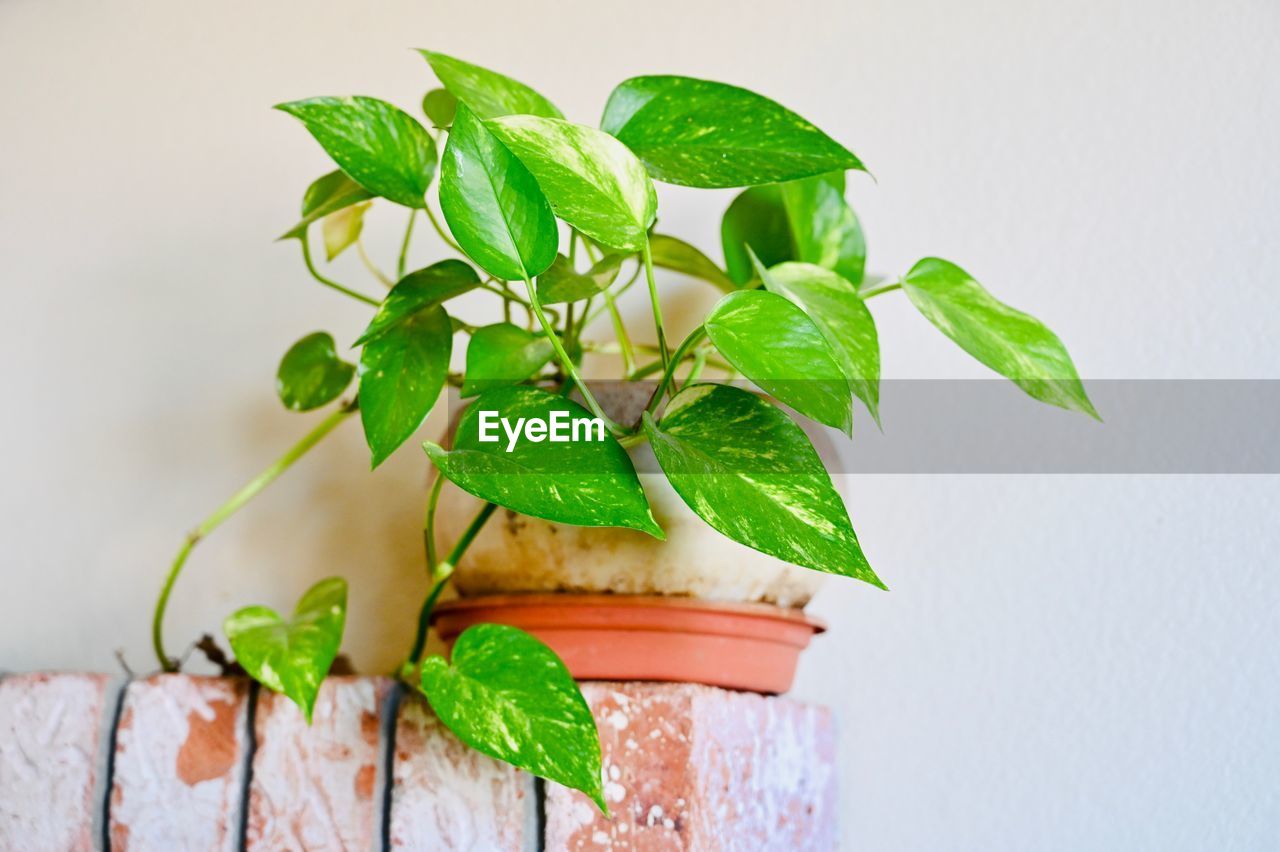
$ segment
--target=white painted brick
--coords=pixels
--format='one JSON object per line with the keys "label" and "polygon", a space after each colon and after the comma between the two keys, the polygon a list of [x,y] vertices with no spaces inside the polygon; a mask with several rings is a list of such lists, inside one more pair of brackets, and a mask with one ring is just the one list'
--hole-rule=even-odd
{"label": "white painted brick", "polygon": [[0,682],[0,849],[48,852],[91,850],[98,846],[105,765],[106,720],[114,715],[116,686],[106,675],[39,673],[9,676]]}
{"label": "white painted brick", "polygon": [[113,852],[161,850],[232,850],[237,848],[245,771],[249,685],[248,680],[166,674],[132,682],[127,689],[117,731],[110,813],[110,834]]}
{"label": "white painted brick", "polygon": [[480,754],[457,740],[428,708],[422,697],[410,694],[402,701],[396,727],[390,831],[390,844],[393,849],[460,852],[464,850],[509,850],[536,849],[532,777],[505,764]]}
{"label": "white painted brick", "polygon": [[689,684],[623,683],[583,683],[583,690],[597,720],[603,749],[606,797],[613,819],[605,819],[584,795],[549,782],[546,803],[546,850],[567,850],[741,850],[745,852],[835,849],[836,840],[834,731],[828,710],[788,699]]}
{"label": "white painted brick", "polygon": [[374,847],[380,832],[380,796],[379,780],[381,713],[392,682],[379,678],[332,677],[326,680],[317,699],[312,724],[309,728],[299,709],[285,697],[261,689],[255,719],[256,752],[253,759],[246,847],[251,850],[323,852],[330,850],[368,850]]}

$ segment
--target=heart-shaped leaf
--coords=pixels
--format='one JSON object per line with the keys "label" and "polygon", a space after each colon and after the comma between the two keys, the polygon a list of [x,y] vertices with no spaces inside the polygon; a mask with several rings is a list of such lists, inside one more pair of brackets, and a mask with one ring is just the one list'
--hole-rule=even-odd
{"label": "heart-shaped leaf", "polygon": [[437,305],[480,286],[480,280],[474,269],[463,261],[455,259],[447,259],[406,275],[389,292],[367,328],[353,345],[362,345],[406,318],[430,306]]}
{"label": "heart-shaped leaf", "polygon": [[326,252],[326,260],[331,261],[338,256],[347,248],[358,240],[362,232],[364,214],[371,204],[366,202],[349,206],[326,216],[322,222],[322,234]]}
{"label": "heart-shaped leaf", "polygon": [[778,265],[766,271],[757,267],[767,291],[783,296],[802,309],[820,330],[829,344],[854,394],[863,401],[873,418],[879,423],[878,403],[879,395],[880,357],[877,331],[873,318],[854,285],[836,273],[814,264],[789,262]]}
{"label": "heart-shaped leaf", "polygon": [[293,345],[281,360],[277,373],[277,392],[283,404],[293,411],[308,411],[324,405],[338,397],[349,384],[355,372],[355,366],[340,359],[337,355],[334,340],[328,333],[316,332],[302,338]]}
{"label": "heart-shaped leaf", "polygon": [[431,136],[416,120],[392,104],[370,97],[321,97],[280,104],[276,108],[298,118],[344,172],[371,193],[412,208],[425,207],[425,194],[436,169],[436,146]]}
{"label": "heart-shaped leaf", "polygon": [[731,386],[703,384],[684,388],[669,403],[659,425],[646,412],[645,429],[657,459],[669,481],[687,505],[717,531],[742,544],[797,565],[856,578],[884,588],[864,556],[841,499],[806,435],[785,413],[755,395]]}
{"label": "heart-shaped leaf", "polygon": [[300,707],[309,725],[318,691],[340,648],[345,623],[347,584],[341,577],[322,580],[305,593],[298,602],[292,619],[286,622],[273,610],[264,606],[251,606],[239,610],[226,619],[223,626],[237,661],[253,678],[271,690],[285,695]]}
{"label": "heart-shaped leaf", "polygon": [[457,99],[452,93],[445,89],[432,89],[424,95],[422,107],[424,113],[436,128],[449,128],[454,120],[458,103]]}
{"label": "heart-shaped leaf", "polygon": [[650,235],[651,256],[654,265],[707,281],[725,292],[731,292],[738,287],[717,265],[698,249],[690,244],[672,236],[654,233]]}
{"label": "heart-shaped leaf", "polygon": [[465,630],[453,645],[451,665],[438,655],[425,660],[421,673],[421,687],[441,721],[462,741],[478,751],[539,776],[584,792],[607,814],[602,788],[602,755],[594,718],[578,687],[562,661],[542,642],[513,626],[480,623]]}
{"label": "heart-shaped leaf", "polygon": [[525,115],[511,115],[486,122],[490,129],[532,172],[556,215],[600,244],[622,251],[639,251],[656,214],[657,202],[655,190],[643,166],[633,153],[611,136],[594,129],[562,120]]}
{"label": "heart-shaped leaf", "polygon": [[801,309],[784,297],[760,290],[746,290],[728,294],[714,307],[704,324],[708,336],[725,358],[745,376],[774,397],[817,421],[852,433],[852,401],[849,383],[823,333]]}
{"label": "heart-shaped leaf", "polygon": [[366,439],[372,453],[372,467],[377,467],[421,426],[429,414],[445,382],[451,353],[453,329],[449,316],[441,306],[434,304],[402,318],[363,345],[360,364],[359,405]]}
{"label": "heart-shaped leaf", "polygon": [[903,288],[913,304],[931,323],[976,359],[1012,381],[1035,399],[1067,409],[1079,411],[1100,419],[1087,395],[1072,361],[1060,339],[1037,319],[1014,309],[996,299],[960,267],[939,258],[927,258],[917,263],[902,280]]}
{"label": "heart-shaped leaf", "polygon": [[444,153],[440,191],[440,205],[455,239],[472,259],[494,277],[505,280],[525,280],[541,273],[554,261],[560,236],[551,206],[531,173],[463,103],[459,107]]}
{"label": "heart-shaped leaf", "polygon": [[466,353],[466,373],[461,393],[463,397],[472,396],[498,386],[520,383],[537,373],[554,356],[554,350],[549,340],[543,335],[537,335],[509,323],[500,323],[479,328],[472,334]]}
{"label": "heart-shaped leaf", "polygon": [[607,254],[585,273],[578,273],[569,259],[563,255],[557,255],[554,262],[537,280],[537,291],[540,302],[545,305],[572,302],[592,297],[607,289],[617,277],[624,256],[619,254]]}
{"label": "heart-shaped leaf", "polygon": [[654,519],[629,456],[602,424],[579,404],[544,390],[523,386],[490,389],[475,400],[460,417],[451,452],[429,442],[424,445],[428,455],[450,481],[471,494],[523,514],[570,525],[632,528],[663,539],[663,532]]}
{"label": "heart-shaped leaf", "polygon": [[679,76],[641,76],[622,82],[611,94],[600,126],[634,151],[657,180],[689,186],[717,188],[755,185],[797,179],[827,172],[864,168],[859,159],[808,121],[764,96],[727,84]]}
{"label": "heart-shaped leaf", "polygon": [[443,85],[459,100],[467,104],[480,118],[485,119],[512,114],[523,114],[562,119],[562,113],[544,97],[528,86],[502,74],[437,52],[419,50]]}
{"label": "heart-shaped leaf", "polygon": [[292,238],[303,239],[310,224],[331,214],[374,197],[371,193],[345,175],[341,170],[336,170],[317,179],[307,188],[302,204],[301,221],[278,239],[283,240]]}
{"label": "heart-shaped leaf", "polygon": [[812,263],[834,270],[856,285],[862,282],[865,263],[865,243],[859,222],[843,196],[845,182],[842,174],[836,173],[775,185],[753,187],[738,195],[723,215],[721,233],[729,278],[741,286],[752,278],[753,269],[747,252],[752,249],[766,267],[793,260]]}

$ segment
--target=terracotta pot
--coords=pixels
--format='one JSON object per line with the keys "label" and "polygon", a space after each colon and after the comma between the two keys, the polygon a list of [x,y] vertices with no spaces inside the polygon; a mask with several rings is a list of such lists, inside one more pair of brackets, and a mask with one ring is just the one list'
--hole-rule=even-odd
{"label": "terracotta pot", "polygon": [[543,641],[559,655],[576,679],[692,682],[777,695],[790,689],[799,655],[814,634],[825,630],[825,624],[796,610],[758,604],[722,603],[652,596],[518,594],[462,599],[439,604],[432,621],[449,648],[464,629],[479,623],[496,623],[519,627]]}
{"label": "terracotta pot", "polygon": [[[665,543],[633,530],[565,526],[501,509],[479,533],[453,577],[457,590],[464,597],[512,593],[570,592],[689,597],[712,601],[772,603],[783,607],[803,607],[815,594],[824,576],[818,572],[789,564],[730,540],[711,528],[684,503],[659,470],[649,445],[643,444],[629,450],[655,517],[667,535]],[[444,551],[456,539],[482,505],[477,499],[446,482],[437,514],[437,542]],[[602,404],[618,422],[635,422],[653,388],[641,384],[614,384],[601,385],[596,393]],[[819,451],[831,444],[824,433],[816,431],[809,433]]]}

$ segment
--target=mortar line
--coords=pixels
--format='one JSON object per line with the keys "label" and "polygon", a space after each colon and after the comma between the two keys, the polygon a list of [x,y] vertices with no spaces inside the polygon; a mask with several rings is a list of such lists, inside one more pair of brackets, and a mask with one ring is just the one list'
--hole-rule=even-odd
{"label": "mortar line", "polygon": [[246,852],[249,819],[250,796],[253,777],[253,763],[257,748],[256,729],[256,716],[260,688],[257,682],[250,678],[248,695],[246,701],[244,740],[245,748],[242,760],[241,784],[236,827],[236,848],[241,852]]}
{"label": "mortar line", "polygon": [[111,800],[114,786],[115,758],[119,727],[128,690],[134,678],[126,675],[122,680],[113,679],[104,698],[104,719],[100,729],[100,747],[103,751],[99,753],[97,762],[101,787],[98,798],[99,805],[95,815],[101,822],[98,834],[100,848],[106,852],[111,851],[110,828]]}
{"label": "mortar line", "polygon": [[396,743],[396,729],[400,706],[405,694],[405,687],[398,681],[394,681],[381,709],[380,748],[378,772],[381,774],[380,803],[379,843],[383,852],[390,850],[390,838],[394,780],[393,774]]}

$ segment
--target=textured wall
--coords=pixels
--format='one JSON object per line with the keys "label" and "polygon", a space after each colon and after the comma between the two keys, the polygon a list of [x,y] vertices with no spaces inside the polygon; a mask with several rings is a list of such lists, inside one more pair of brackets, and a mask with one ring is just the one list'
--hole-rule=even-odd
{"label": "textured wall", "polygon": [[[5,592],[0,598],[0,667],[113,667],[112,648],[147,667],[146,610],[179,534],[307,427],[272,399],[274,363],[294,338],[321,327],[349,340],[363,324],[362,310],[308,282],[291,248],[270,241],[291,222],[304,185],[327,167],[314,142],[269,104],[306,95],[359,91],[413,104],[430,77],[410,46],[432,46],[505,69],[544,90],[577,119],[595,121],[612,83],[636,72],[675,71],[731,80],[777,96],[849,143],[878,176],[850,182],[878,271],[897,272],[927,252],[956,259],[1007,300],[1046,319],[1068,344],[1086,378],[1275,378],[1280,354],[1279,266],[1280,8],[1267,0],[1190,0],[738,2],[247,3],[3,1],[0,8],[0,275],[0,353],[9,369],[0,424],[0,504]],[[851,481],[854,522],[891,594],[832,581],[816,607],[835,624],[804,659],[797,694],[840,705],[845,845],[859,850],[1260,848],[1280,831],[1277,629],[1280,486],[1274,478],[875,476]],[[363,668],[387,671],[405,651],[420,590],[417,535],[423,461],[411,448],[370,476],[358,431],[350,427],[200,549],[172,603],[171,641],[209,629],[244,602],[289,605],[310,580],[338,572],[353,580],[349,648]],[[875,305],[890,377],[984,376],[899,300]],[[662,189],[663,224],[714,250],[719,213],[729,196]],[[385,213],[375,255],[390,257],[401,215]]]}

